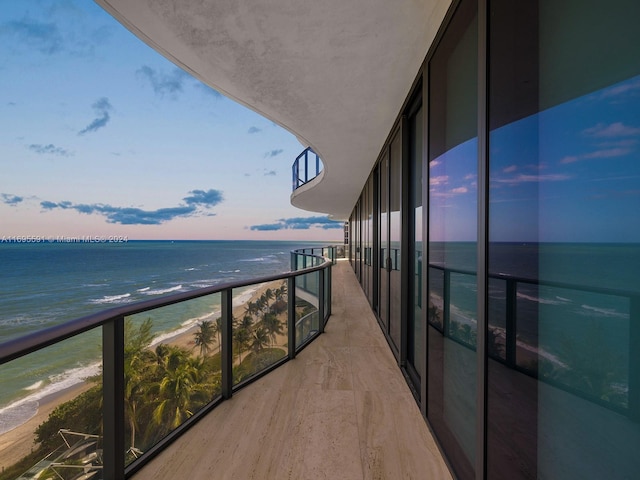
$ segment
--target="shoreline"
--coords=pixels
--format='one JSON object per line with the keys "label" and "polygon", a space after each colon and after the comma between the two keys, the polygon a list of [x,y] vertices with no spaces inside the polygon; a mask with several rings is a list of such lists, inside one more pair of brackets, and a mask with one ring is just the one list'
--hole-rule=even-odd
{"label": "shoreline", "polygon": [[[45,396],[39,400],[36,414],[23,423],[0,435],[0,470],[14,464],[31,452],[34,445],[35,429],[46,420],[54,409],[59,405],[73,399],[94,385],[82,380],[81,382],[54,393]],[[244,314],[244,307],[248,302],[252,302],[259,298],[266,290],[276,284],[280,284],[280,281],[256,284],[250,295],[243,292],[238,295],[240,301],[236,304],[235,300],[232,310],[234,318],[241,319]],[[198,327],[198,322],[188,329],[173,336],[163,339],[160,343],[179,346],[187,349],[196,354],[195,347],[194,334]]]}

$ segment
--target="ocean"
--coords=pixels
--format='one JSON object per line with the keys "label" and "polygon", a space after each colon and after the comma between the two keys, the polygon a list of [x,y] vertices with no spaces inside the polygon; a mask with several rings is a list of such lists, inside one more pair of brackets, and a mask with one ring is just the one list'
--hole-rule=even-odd
{"label": "ocean", "polygon": [[[505,359],[505,334],[507,322],[508,284],[514,287],[513,322],[516,343],[515,354],[516,366],[532,375],[623,411],[628,407],[630,378],[634,375],[631,364],[637,349],[638,309],[634,310],[640,303],[640,245],[604,243],[496,243],[489,245],[488,326],[498,337],[491,353]],[[450,302],[448,336],[474,346],[477,326],[477,279],[474,271],[477,255],[475,242],[432,242],[430,246],[430,302],[442,311],[446,280],[442,268],[450,269],[448,291]]]}
{"label": "ocean", "polygon": [[[129,241],[117,243],[0,243],[0,344],[32,332],[120,305],[234,281],[290,271],[290,250],[327,245],[317,242],[257,241]],[[35,415],[40,399],[69,387],[98,372],[101,358],[101,332],[94,330],[0,367],[0,434],[14,428]],[[157,342],[186,330],[205,318],[214,318],[220,311],[219,294],[189,302],[180,308],[172,307],[147,313],[152,317]],[[233,292],[237,300],[248,296],[254,288],[249,287]]]}

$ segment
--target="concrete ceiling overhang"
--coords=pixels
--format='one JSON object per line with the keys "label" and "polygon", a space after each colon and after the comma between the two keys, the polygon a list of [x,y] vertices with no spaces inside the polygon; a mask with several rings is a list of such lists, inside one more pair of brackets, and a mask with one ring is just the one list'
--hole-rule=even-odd
{"label": "concrete ceiling overhang", "polygon": [[294,134],[305,146],[311,146],[321,157],[325,168],[322,177],[294,193],[290,199],[294,206],[310,211],[330,214],[337,219],[347,219],[355,204],[450,4],[452,0],[95,0],[107,11],[142,40],[170,60],[219,92],[270,119]]}

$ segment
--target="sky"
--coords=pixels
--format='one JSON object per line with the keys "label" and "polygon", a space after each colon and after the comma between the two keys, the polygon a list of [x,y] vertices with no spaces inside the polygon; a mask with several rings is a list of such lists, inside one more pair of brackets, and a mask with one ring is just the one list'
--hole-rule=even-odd
{"label": "sky", "polygon": [[0,237],[35,236],[49,238],[82,236],[139,239],[219,239],[340,241],[342,237],[342,223],[329,221],[326,215],[299,210],[290,205],[292,162],[304,148],[291,133],[197,81],[139,40],[91,0],[0,0]]}
{"label": "sky", "polygon": [[[500,127],[489,133],[489,240],[499,242],[587,242],[640,243],[640,76],[636,76]],[[477,139],[473,138],[455,147],[430,162],[430,233],[432,241],[475,241],[477,236]]]}

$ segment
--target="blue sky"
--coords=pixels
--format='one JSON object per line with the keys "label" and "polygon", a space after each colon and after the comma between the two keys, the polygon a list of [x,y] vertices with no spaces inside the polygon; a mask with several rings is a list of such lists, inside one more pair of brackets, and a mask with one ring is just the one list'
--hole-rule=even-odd
{"label": "blue sky", "polygon": [[[640,77],[636,76],[493,130],[490,135],[490,241],[557,242],[640,242]],[[477,233],[477,140],[473,139],[455,147],[430,163],[430,212],[431,240],[436,241],[475,241]]]}
{"label": "blue sky", "polygon": [[342,234],[340,223],[327,221],[326,216],[298,210],[290,205],[291,163],[304,148],[293,135],[264,118],[220,95],[179,69],[136,38],[91,1],[11,1],[3,0],[0,18],[0,237],[20,235],[63,236],[85,235],[96,236],[125,235],[133,239],[295,239],[340,241]]}

